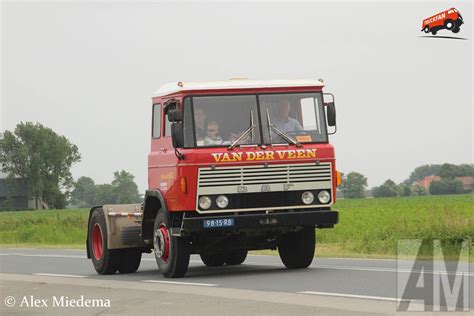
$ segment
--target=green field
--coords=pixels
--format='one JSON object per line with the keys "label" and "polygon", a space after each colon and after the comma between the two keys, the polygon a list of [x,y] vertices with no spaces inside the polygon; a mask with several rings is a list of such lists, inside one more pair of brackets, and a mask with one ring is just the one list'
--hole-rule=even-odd
{"label": "green field", "polygon": [[[447,255],[455,255],[454,246],[466,238],[474,236],[474,194],[468,195],[433,196],[368,199],[339,200],[335,206],[340,212],[340,223],[333,229],[317,230],[318,246],[318,256],[373,257],[395,257],[397,249],[397,240],[402,239],[442,239],[448,246],[443,248]],[[81,209],[76,210],[4,212],[0,213],[0,246],[7,247],[53,247],[84,248],[87,225],[88,210]],[[473,255],[471,250],[471,259]]]}

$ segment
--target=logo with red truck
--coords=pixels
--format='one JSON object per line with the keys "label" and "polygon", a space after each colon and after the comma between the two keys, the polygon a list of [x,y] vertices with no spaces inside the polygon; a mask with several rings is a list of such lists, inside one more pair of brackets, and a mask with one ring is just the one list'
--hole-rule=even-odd
{"label": "logo with red truck", "polygon": [[422,27],[421,31],[435,35],[437,34],[437,32],[444,29],[452,31],[453,33],[457,33],[460,31],[460,27],[464,22],[462,17],[459,11],[455,8],[451,8],[447,10],[436,14],[423,20]]}

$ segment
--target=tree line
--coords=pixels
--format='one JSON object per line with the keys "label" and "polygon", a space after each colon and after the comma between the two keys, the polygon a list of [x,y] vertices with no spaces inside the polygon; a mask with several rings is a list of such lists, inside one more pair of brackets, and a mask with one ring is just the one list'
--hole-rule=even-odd
{"label": "tree line", "polygon": [[143,201],[139,194],[138,188],[134,180],[134,176],[130,173],[124,170],[114,172],[114,179],[111,184],[95,184],[94,180],[89,177],[82,176],[77,181],[74,189],[71,194],[70,205],[77,207],[89,207],[97,205],[110,204],[120,204],[139,203]]}
{"label": "tree line", "polygon": [[[443,164],[433,164],[420,166],[414,169],[406,180],[401,183],[397,184],[391,179],[387,179],[382,185],[371,188],[373,197],[391,197],[402,196],[425,195],[430,194],[435,195],[471,193],[472,189],[464,189],[463,183],[457,177],[474,177],[474,164],[466,164],[456,165],[445,163]],[[357,172],[351,172],[345,176],[343,175],[340,188],[345,198],[362,198],[366,196],[367,186],[367,178],[363,175]],[[427,189],[418,183],[428,176],[435,176],[440,177],[432,181]]]}
{"label": "tree line", "polygon": [[[141,201],[133,175],[123,170],[114,172],[114,179],[111,184],[102,184],[96,185],[91,178],[81,177],[75,183],[70,170],[72,165],[81,161],[81,155],[77,146],[73,144],[64,136],[58,134],[50,128],[46,127],[39,123],[25,122],[20,122],[13,131],[6,131],[0,135],[0,171],[7,175],[7,182],[11,191],[19,190],[14,184],[19,178],[26,184],[27,196],[46,205],[50,208],[59,209],[65,208],[69,204],[80,206],[89,206],[107,203],[135,203]],[[8,192],[14,196],[16,192]]]}

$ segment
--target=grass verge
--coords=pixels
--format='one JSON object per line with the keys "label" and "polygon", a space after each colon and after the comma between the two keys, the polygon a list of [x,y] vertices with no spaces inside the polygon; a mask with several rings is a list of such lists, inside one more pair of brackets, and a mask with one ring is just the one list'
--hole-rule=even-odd
{"label": "grass verge", "polygon": [[[334,207],[340,211],[340,220],[334,229],[322,229],[316,231],[318,243],[317,248],[317,255],[323,257],[393,258],[397,256],[397,242],[402,239],[419,239],[434,240],[439,239],[443,241],[443,251],[445,256],[454,258],[457,254],[457,248],[464,239],[474,236],[474,194],[468,195],[432,196],[393,198],[339,200]],[[0,247],[84,248],[87,228],[88,209],[69,209],[63,210],[9,212],[0,212]],[[274,251],[261,251],[253,253],[262,254],[278,254]],[[421,249],[424,255],[429,254],[429,249]],[[471,250],[470,259],[474,259],[474,254]]]}

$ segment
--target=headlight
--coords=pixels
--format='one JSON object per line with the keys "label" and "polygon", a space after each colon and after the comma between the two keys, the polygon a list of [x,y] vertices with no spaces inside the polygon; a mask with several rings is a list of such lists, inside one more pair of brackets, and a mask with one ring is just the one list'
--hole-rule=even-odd
{"label": "headlight", "polygon": [[219,208],[225,208],[227,207],[229,203],[229,199],[224,195],[219,195],[216,199],[216,203]]}
{"label": "headlight", "polygon": [[313,193],[309,191],[305,191],[301,196],[301,199],[303,203],[308,205],[314,202],[314,197]]}
{"label": "headlight", "polygon": [[329,192],[325,190],[321,190],[318,195],[318,200],[319,198],[320,203],[325,204],[326,204],[330,201],[331,197]]}
{"label": "headlight", "polygon": [[199,207],[202,209],[209,209],[211,206],[212,202],[209,196],[203,196],[199,198]]}

